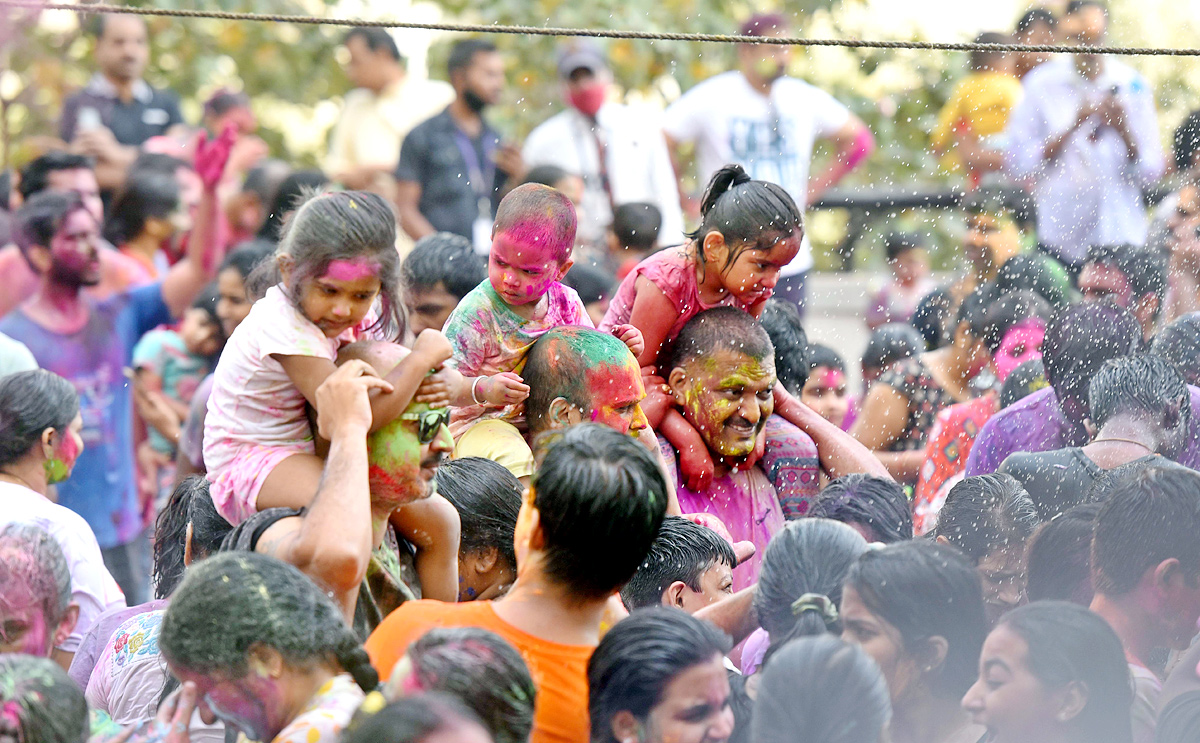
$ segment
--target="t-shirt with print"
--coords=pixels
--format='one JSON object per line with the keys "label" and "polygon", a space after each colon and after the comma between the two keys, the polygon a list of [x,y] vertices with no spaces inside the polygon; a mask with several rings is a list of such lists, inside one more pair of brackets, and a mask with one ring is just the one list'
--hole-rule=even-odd
{"label": "t-shirt with print", "polygon": [[57,543],[63,552],[71,576],[72,602],[79,606],[79,617],[74,629],[60,649],[73,653],[78,649],[82,640],[103,612],[126,605],[124,595],[104,564],[100,549],[92,530],[82,517],[61,505],[53,503],[37,492],[18,484],[0,483],[0,529],[12,523],[32,524],[47,532]]}
{"label": "t-shirt with print", "polygon": [[[490,376],[503,372],[515,372],[519,374],[529,347],[540,337],[555,327],[573,325],[593,327],[584,304],[575,291],[557,281],[537,303],[532,318],[528,320],[517,315],[499,296],[486,278],[461,300],[446,322],[444,332],[453,349],[453,358],[459,372],[466,377]],[[453,410],[450,429],[456,439],[474,423],[482,419],[502,418],[523,426],[523,404],[497,408],[480,405],[471,405]]]}
{"label": "t-shirt with print", "polygon": [[589,739],[587,664],[594,648],[590,646],[569,645],[548,641],[525,632],[503,620],[496,613],[490,600],[453,604],[429,600],[406,603],[388,616],[367,641],[365,647],[382,680],[389,678],[395,665],[406,653],[411,643],[435,627],[479,627],[496,633],[515,647],[528,666],[537,691],[531,743],[587,743]]}
{"label": "t-shirt with print", "polygon": [[[133,349],[133,364],[135,369],[147,369],[160,377],[163,393],[172,400],[183,403],[192,400],[201,382],[210,371],[208,358],[190,352],[180,334],[173,330],[164,328],[151,331],[142,337]],[[148,433],[152,445],[156,451],[166,454],[172,453],[175,449],[174,445],[156,429],[150,427]]]}
{"label": "t-shirt with print", "polygon": [[272,743],[338,743],[342,733],[366,695],[348,674],[339,674],[324,684],[301,713],[297,716],[273,739]]}
{"label": "t-shirt with print", "polygon": [[306,412],[307,400],[272,354],[322,358],[334,362],[341,346],[364,337],[377,337],[372,328],[378,316],[373,310],[362,322],[333,338],[326,337],[319,327],[304,317],[279,286],[274,286],[258,301],[228,340],[216,368],[205,423],[203,455],[210,481],[236,458],[243,448],[256,445],[310,454],[314,453],[313,435]]}
{"label": "t-shirt with print", "polygon": [[44,329],[19,309],[0,320],[0,331],[25,344],[32,351],[40,366],[71,382],[79,396],[84,448],[69,479],[57,485],[58,503],[84,517],[102,549],[130,543],[144,529],[135,475],[131,388],[122,371],[131,364],[133,347],[144,333],[171,321],[171,312],[162,299],[161,283],[135,288],[89,307],[89,319],[81,330],[66,335]]}
{"label": "t-shirt with print", "polygon": [[[810,165],[815,141],[833,135],[851,119],[849,110],[827,93],[799,79],[784,76],[774,82],[767,96],[752,87],[740,71],[731,71],[714,76],[693,87],[668,108],[664,115],[664,130],[672,140],[696,143],[698,179],[704,183],[720,168],[729,163],[741,164],[752,178],[777,183],[788,192],[801,210],[806,207]],[[810,244],[806,235],[798,255],[781,273],[786,276],[806,272],[813,264]]]}

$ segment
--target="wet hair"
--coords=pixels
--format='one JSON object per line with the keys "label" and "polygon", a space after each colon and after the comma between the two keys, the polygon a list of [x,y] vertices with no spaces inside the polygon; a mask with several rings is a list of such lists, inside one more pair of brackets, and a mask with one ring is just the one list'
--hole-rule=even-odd
{"label": "wet hair", "polygon": [[841,356],[832,348],[823,344],[814,343],[809,346],[809,355],[808,359],[810,372],[819,367],[824,367],[844,372],[846,368],[845,363]]}
{"label": "wet hair", "polygon": [[191,475],[179,482],[156,517],[153,551],[152,581],[157,599],[164,599],[171,595],[182,579],[185,571],[184,557],[190,530],[190,535],[193,559],[198,560],[217,553],[224,538],[233,528],[217,511],[209,493],[209,484],[203,475]]}
{"label": "wet hair", "polygon": [[947,344],[950,339],[948,329],[953,319],[953,301],[949,293],[944,289],[936,289],[924,297],[918,304],[908,322],[917,332],[924,342],[924,350],[934,350]]}
{"label": "wet hair", "polygon": [[482,39],[470,38],[459,41],[452,47],[447,60],[447,67],[448,77],[452,80],[457,72],[470,68],[478,54],[495,53],[499,50],[492,42]]}
{"label": "wet hair", "polygon": [[566,170],[556,165],[542,164],[531,168],[526,174],[523,183],[529,183],[538,184],[554,188],[562,181],[572,175]]}
{"label": "wet hair", "polygon": [[1023,362],[1012,370],[1004,381],[1000,394],[1000,405],[1001,409],[1009,407],[1032,393],[1049,386],[1046,378],[1043,361],[1039,358],[1035,358]]}
{"label": "wet hair", "polygon": [[732,546],[722,537],[711,529],[678,516],[666,516],[648,554],[631,579],[620,591],[621,599],[630,611],[661,604],[664,591],[676,581],[681,581],[693,591],[701,591],[700,580],[705,572],[720,563],[733,569],[737,562]]}
{"label": "wet hair", "polygon": [[523,244],[538,243],[548,246],[554,259],[561,264],[570,259],[576,235],[577,219],[574,206],[566,196],[554,188],[538,184],[524,184],[510,191],[500,202],[497,208],[493,231],[494,235],[507,234]]}
{"label": "wet hair", "polygon": [[1187,468],[1152,465],[1132,470],[1110,483],[1108,498],[1097,517],[1092,548],[1093,578],[1096,592],[1112,597],[1125,595],[1134,589],[1147,571],[1172,558],[1177,559],[1188,583],[1194,586],[1200,578],[1200,542],[1194,537],[1200,530],[1200,474]]}
{"label": "wet hair", "polygon": [[1056,262],[1047,255],[1034,253],[1020,253],[1009,258],[998,270],[994,282],[998,291],[1005,294],[1020,290],[1034,291],[1056,309],[1066,306],[1071,301],[1071,291],[1070,280],[1062,269],[1055,270]]}
{"label": "wet hair", "polygon": [[579,326],[560,326],[547,332],[537,339],[527,352],[522,376],[531,389],[525,403],[525,412],[529,430],[536,434],[549,426],[546,419],[551,403],[561,396],[570,404],[586,412],[593,408],[593,393],[588,387],[588,370],[596,367],[598,363],[623,364],[636,363],[627,347],[612,335]]}
{"label": "wet hair", "polygon": [[472,725],[484,725],[470,709],[458,699],[450,695],[435,693],[425,693],[396,699],[375,712],[371,712],[366,704],[357,711],[339,739],[344,743],[420,743],[440,731]]}
{"label": "wet hair", "polygon": [[575,263],[563,279],[562,283],[576,291],[585,305],[610,299],[617,284],[615,277],[611,272],[600,266],[581,263]]}
{"label": "wet hair", "polygon": [[1167,286],[1167,260],[1161,252],[1151,248],[1132,245],[1100,245],[1089,248],[1084,264],[1095,264],[1115,267],[1127,279],[1135,302],[1148,294],[1152,294],[1159,300],[1159,311],[1165,298]]}
{"label": "wet hair", "polygon": [[79,399],[74,387],[70,382],[47,370],[37,369],[10,374],[0,379],[0,431],[5,432],[0,438],[0,467],[5,467],[19,461],[40,443],[43,430],[53,428],[61,435],[65,435],[69,426],[80,411]]}
{"label": "wet hair", "polygon": [[345,622],[341,609],[314,583],[296,567],[269,556],[253,552],[219,553],[191,567],[174,593],[161,625],[159,647],[170,664],[200,674],[218,674],[226,678],[240,678],[249,673],[248,654],[258,644],[277,651],[287,663],[298,667],[332,660],[353,678],[363,691],[374,691],[379,678],[358,638]]}
{"label": "wet hair", "polygon": [[861,599],[869,612],[893,626],[900,633],[904,647],[911,652],[917,644],[936,636],[944,637],[948,645],[946,657],[931,681],[932,693],[947,699],[960,699],[975,681],[980,650],[988,630],[980,579],[975,569],[957,549],[930,541],[914,540],[891,545],[881,549],[865,552],[850,569],[846,583]]}
{"label": "wet hair", "polygon": [[1174,132],[1172,152],[1176,170],[1182,173],[1186,172],[1195,166],[1197,153],[1200,149],[1200,110],[1194,110],[1187,115]]}
{"label": "wet hair", "polygon": [[50,659],[21,654],[0,654],[0,734],[0,743],[84,743],[88,738],[90,730],[87,704],[83,692],[59,665]]}
{"label": "wet hair", "polygon": [[544,456],[532,480],[534,504],[539,514],[539,528],[544,537],[543,566],[549,579],[567,587],[579,601],[601,600],[615,592],[630,579],[647,554],[665,516],[668,488],[660,468],[651,453],[636,439],[598,424],[578,424],[548,437]]}
{"label": "wet hair", "polygon": [[471,554],[495,548],[500,561],[515,572],[516,564],[514,545],[515,528],[522,502],[524,488],[518,479],[503,466],[491,460],[478,457],[467,457],[446,461],[437,468],[434,479],[437,492],[448,500],[459,513],[461,521],[460,554]]}
{"label": "wet hair", "polygon": [[77,211],[88,211],[82,200],[76,193],[61,193],[49,191],[42,191],[29,199],[15,213],[13,219],[13,238],[27,260],[30,251],[34,246],[49,247],[52,239],[62,228],[67,218]]}
{"label": "wet hair", "polygon": [[996,473],[965,478],[952,487],[939,514],[932,536],[943,537],[977,564],[997,550],[1011,546],[1023,546],[1041,521],[1036,506],[1024,487],[1011,475]]}
{"label": "wet hair", "polygon": [[[297,309],[306,284],[323,275],[333,261],[367,259],[377,265],[380,282],[380,316],[373,327],[382,331],[386,338],[396,339],[404,333],[403,307],[399,297],[400,261],[396,248],[396,216],[388,202],[374,193],[357,191],[312,193],[285,222],[276,253],[278,257],[289,257],[293,263],[290,284],[284,290]],[[248,294],[260,298],[268,287],[283,282],[277,261],[266,261],[257,268],[247,282]]]}
{"label": "wet hair", "polygon": [[622,247],[638,250],[652,250],[655,246],[662,223],[662,214],[658,207],[649,203],[626,203],[616,207],[613,213],[612,229]]}
{"label": "wet hair", "polygon": [[1197,731],[1200,730],[1200,689],[1182,693],[1169,701],[1162,709],[1158,716],[1155,731],[1155,743],[1194,743]]}
{"label": "wet hair", "polygon": [[438,232],[426,236],[417,241],[412,250],[404,260],[401,271],[404,289],[408,293],[431,290],[440,282],[447,293],[461,300],[487,277],[486,260],[475,252],[470,241],[459,235],[447,232]]}
{"label": "wet hair", "polygon": [[237,271],[244,282],[251,276],[256,268],[274,254],[276,247],[275,243],[256,238],[239,243],[232,248],[218,268],[217,275],[229,269],[233,269]]}
{"label": "wet hair", "polygon": [[1100,0],[1069,0],[1064,11],[1064,16],[1074,14],[1088,7],[1093,7],[1101,9],[1107,16],[1108,10],[1107,5]]}
{"label": "wet hair", "polygon": [[1050,304],[1034,291],[1020,290],[1007,293],[999,293],[994,286],[990,289],[994,297],[983,311],[983,341],[993,356],[999,349],[1005,336],[1013,327],[1031,319],[1041,320],[1043,324],[1049,321],[1052,311]]}
{"label": "wet hair", "polygon": [[1173,364],[1189,385],[1200,385],[1200,312],[1193,312],[1177,318],[1157,333],[1151,344],[1151,352]]}
{"label": "wet hair", "polygon": [[781,648],[762,672],[754,708],[751,739],[755,743],[792,743],[798,740],[798,732],[803,731],[803,739],[825,743],[878,743],[891,718],[891,703],[886,681],[878,666],[862,648],[830,635],[794,639]]}
{"label": "wet hair", "polygon": [[1090,419],[1101,428],[1112,418],[1122,414],[1148,416],[1162,429],[1188,429],[1191,419],[1190,393],[1180,373],[1166,361],[1152,354],[1141,353],[1108,361],[1092,379],[1089,385],[1089,401]]}
{"label": "wet hair", "polygon": [[704,265],[703,243],[706,235],[715,231],[723,236],[728,252],[725,264],[720,270],[727,270],[744,250],[768,247],[781,237],[788,237],[795,233],[803,233],[803,220],[802,213],[786,190],[774,183],[752,179],[740,165],[731,164],[718,169],[710,180],[701,202],[701,222],[697,230],[687,236],[695,243],[698,260]]}
{"label": "wet hair", "polygon": [[914,529],[910,503],[902,486],[892,480],[860,473],[855,473],[834,479],[820,494],[806,515],[812,517],[826,518],[848,524],[857,524],[871,530],[879,542],[886,544],[912,539]]}
{"label": "wet hair", "polygon": [[1076,400],[1086,407],[1087,389],[1091,379],[1106,361],[1133,353],[1141,345],[1142,329],[1134,317],[1126,310],[1108,301],[1075,304],[1059,310],[1052,318],[1047,328],[1043,345],[1043,360],[1047,379],[1055,391],[1060,403],[1069,398]]}
{"label": "wet hair", "polygon": [[589,716],[593,743],[618,743],[612,731],[612,719],[618,712],[627,711],[643,725],[653,709],[663,701],[663,694],[671,681],[689,669],[721,657],[729,648],[729,639],[712,625],[675,608],[651,607],[636,611],[606,633],[591,656],[587,666]]}
{"label": "wet hair", "polygon": [[710,357],[718,351],[723,349],[743,354],[757,361],[773,361],[774,353],[770,338],[759,322],[746,312],[734,307],[722,306],[700,312],[690,319],[677,336],[667,364],[662,367],[666,371],[681,367],[700,357]]}
{"label": "wet hair", "polygon": [[0,528],[0,585],[7,590],[18,584],[25,586],[30,596],[41,604],[46,627],[50,635],[66,614],[72,599],[72,581],[69,566],[60,545],[48,532],[31,523],[12,522]]}
{"label": "wet hair", "polygon": [[1057,19],[1052,12],[1042,7],[1027,10],[1018,20],[1015,27],[1015,31],[1018,36],[1026,33],[1033,27],[1038,24],[1048,25],[1051,29],[1057,28]]}
{"label": "wet hair", "polygon": [[759,323],[766,332],[774,350],[777,377],[786,390],[798,398],[809,376],[809,352],[810,346],[796,305],[776,299],[769,299],[765,304]]}
{"label": "wet hair", "polygon": [[753,600],[754,611],[762,627],[770,635],[771,647],[764,662],[768,660],[773,650],[798,637],[829,632],[840,634],[841,625],[835,614],[823,614],[821,607],[809,605],[800,606],[800,599],[809,593],[829,599],[835,609],[841,605],[843,586],[850,567],[860,555],[868,550],[868,544],[859,533],[845,524],[823,518],[805,518],[789,522],[772,537],[765,551],[760,569],[758,587]]}
{"label": "wet hair", "polygon": [[1039,526],[1028,542],[1026,557],[1027,569],[1026,593],[1030,601],[1053,600],[1070,601],[1083,606],[1090,606],[1094,593],[1091,575],[1091,544],[1096,519],[1102,505],[1098,503],[1085,503],[1069,509]]}
{"label": "wet hair", "polygon": [[897,232],[888,234],[884,239],[884,249],[886,258],[888,262],[894,261],[909,251],[918,250],[928,250],[928,241],[926,237],[916,233],[905,233]]}
{"label": "wet hair", "polygon": [[884,369],[899,361],[918,355],[926,349],[925,340],[914,326],[903,323],[889,323],[879,327],[871,332],[865,349],[861,358],[861,364],[864,368],[877,369]]}
{"label": "wet hair", "polygon": [[1012,609],[1000,619],[999,624],[1020,637],[1027,645],[1025,660],[1030,672],[1049,690],[1060,689],[1071,683],[1079,683],[1086,689],[1087,699],[1085,706],[1070,723],[1080,731],[1079,739],[1101,743],[1131,743],[1130,709],[1133,702],[1133,686],[1121,641],[1106,621],[1086,608],[1069,602],[1043,601]]}
{"label": "wet hair", "polygon": [[536,689],[529,670],[520,653],[499,635],[477,627],[438,627],[430,630],[409,646],[407,653],[412,669],[410,675],[395,674],[384,688],[385,697],[394,700],[415,692],[445,694],[455,698],[475,714],[497,743],[526,743],[532,730]]}
{"label": "wet hair", "polygon": [[359,38],[371,52],[377,53],[381,51],[386,52],[388,56],[399,63],[404,64],[405,60],[391,34],[385,28],[371,27],[354,27],[345,33],[342,41],[343,45],[348,44],[353,38]]}
{"label": "wet hair", "polygon": [[211,116],[218,117],[238,108],[250,108],[251,104],[250,98],[246,93],[223,88],[214,93],[204,102],[203,111],[205,117]]}
{"label": "wet hair", "polygon": [[50,174],[57,171],[86,169],[90,171],[94,170],[95,162],[87,156],[61,151],[51,151],[31,161],[22,169],[18,189],[23,201],[27,201],[33,196],[49,188]]}
{"label": "wet hair", "polygon": [[[984,51],[980,50],[971,52],[969,56],[969,66],[972,71],[979,71],[990,65],[995,64],[1004,57],[1005,51]],[[974,38],[973,43],[980,44],[1004,44],[1009,43],[1013,40],[1008,35],[997,32],[981,32]]]}
{"label": "wet hair", "polygon": [[[972,338],[984,342],[987,346],[989,337],[1002,338],[1013,321],[1012,306],[1009,312],[993,315],[993,311],[1001,301],[993,284],[988,283],[977,288],[963,299],[958,308],[953,326],[949,326],[949,340],[953,340],[954,335],[961,326],[965,324],[967,331]],[[996,340],[997,347],[1000,340]]]}
{"label": "wet hair", "polygon": [[306,194],[326,188],[330,181],[320,170],[302,170],[292,172],[285,177],[276,190],[265,219],[256,236],[256,237],[273,242],[279,242],[285,216],[297,208],[307,198]]}

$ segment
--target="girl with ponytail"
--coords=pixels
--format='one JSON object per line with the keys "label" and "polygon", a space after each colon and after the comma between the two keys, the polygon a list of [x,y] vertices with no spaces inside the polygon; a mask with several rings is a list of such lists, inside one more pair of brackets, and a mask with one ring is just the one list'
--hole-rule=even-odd
{"label": "girl with ponytail", "polygon": [[367,692],[376,689],[379,679],[359,641],[345,623],[340,609],[309,579],[295,567],[266,555],[239,552],[216,555],[192,567],[174,594],[163,621],[158,643],[172,673],[182,682],[195,684],[200,707],[252,740],[274,743],[335,743]]}
{"label": "girl with ponytail", "polygon": [[[637,359],[641,367],[654,369],[664,380],[670,376],[669,361],[676,338],[694,316],[713,307],[731,306],[759,319],[779,280],[780,272],[799,252],[803,235],[802,213],[788,193],[777,184],[751,179],[740,165],[728,165],[714,173],[703,196],[701,224],[683,245],[658,252],[642,261],[621,283],[599,328],[604,333],[619,325],[631,324],[641,331],[646,344]],[[768,423],[766,436],[777,443],[766,452],[786,468],[788,460],[812,459],[812,443],[816,442],[823,467],[834,477],[854,471],[885,474],[869,452],[790,396],[779,384],[774,388],[774,405],[778,415]],[[643,405],[651,426],[664,435],[680,454],[681,485],[696,493],[704,493],[712,483],[716,466],[699,434],[675,408],[660,379],[646,386],[648,396]],[[796,476],[775,482],[786,516],[802,516],[816,490],[790,493],[786,483],[813,482],[816,473],[792,473]],[[733,463],[744,470],[754,462]],[[770,471],[772,462],[762,461]]]}

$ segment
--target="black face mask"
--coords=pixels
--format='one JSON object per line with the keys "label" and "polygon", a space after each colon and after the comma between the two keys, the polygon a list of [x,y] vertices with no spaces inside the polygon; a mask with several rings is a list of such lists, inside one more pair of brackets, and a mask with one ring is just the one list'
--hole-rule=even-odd
{"label": "black face mask", "polygon": [[475,114],[480,114],[489,104],[473,90],[468,88],[463,91],[462,98],[464,102]]}

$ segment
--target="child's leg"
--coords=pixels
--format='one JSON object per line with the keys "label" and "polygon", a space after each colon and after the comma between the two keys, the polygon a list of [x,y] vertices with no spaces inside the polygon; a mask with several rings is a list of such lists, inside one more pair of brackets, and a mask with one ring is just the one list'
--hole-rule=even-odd
{"label": "child's leg", "polygon": [[263,481],[257,495],[255,510],[259,511],[279,507],[299,509],[308,506],[316,495],[324,469],[324,460],[312,454],[293,453],[274,466]]}
{"label": "child's leg", "polygon": [[819,491],[820,464],[815,444],[810,437],[793,424],[777,415],[771,415],[766,424],[766,445],[761,464],[775,488],[785,517],[789,520],[799,518],[805,515]]}
{"label": "child's leg", "polygon": [[323,471],[323,460],[311,454],[252,444],[229,453],[225,464],[209,470],[210,493],[218,513],[233,525],[238,525],[258,511],[273,507],[301,508],[311,503],[317,491]]}
{"label": "child's leg", "polygon": [[401,507],[393,511],[390,521],[397,532],[416,547],[415,565],[421,584],[422,598],[454,603],[458,597],[458,561],[460,530],[461,526],[458,512],[450,502],[440,495],[433,496]]}

